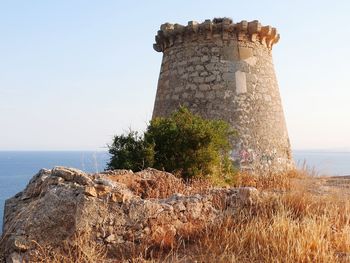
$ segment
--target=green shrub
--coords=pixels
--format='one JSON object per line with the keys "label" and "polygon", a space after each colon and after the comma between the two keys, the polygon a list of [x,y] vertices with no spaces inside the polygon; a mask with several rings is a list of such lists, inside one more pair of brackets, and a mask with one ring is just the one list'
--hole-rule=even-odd
{"label": "green shrub", "polygon": [[131,131],[126,135],[115,136],[111,145],[108,145],[110,157],[110,161],[107,165],[107,169],[130,169],[134,171],[139,171],[145,168],[153,166],[153,162],[154,155],[153,150],[153,146],[146,143],[142,136],[138,135],[138,132]]}
{"label": "green shrub", "polygon": [[181,174],[185,178],[190,178],[195,176],[202,177],[214,174],[217,169],[221,172],[230,172],[232,166],[229,161],[229,154],[231,149],[230,138],[234,133],[230,127],[226,122],[218,120],[206,120],[199,116],[193,114],[187,109],[182,107],[168,118],[156,118],[150,122],[145,135],[145,141],[150,144],[154,144],[154,167],[160,169]]}
{"label": "green shrub", "polygon": [[197,115],[191,113],[188,109],[182,107],[167,118],[156,118],[151,120],[143,137],[139,136],[135,133],[131,132],[126,136],[115,136],[113,144],[108,148],[112,158],[107,168],[114,169],[118,169],[122,168],[126,169],[139,170],[147,166],[181,175],[185,179],[189,179],[195,177],[210,177],[215,181],[229,183],[234,173],[232,162],[229,157],[232,146],[230,142],[235,133],[229,124],[220,120],[207,120]]}

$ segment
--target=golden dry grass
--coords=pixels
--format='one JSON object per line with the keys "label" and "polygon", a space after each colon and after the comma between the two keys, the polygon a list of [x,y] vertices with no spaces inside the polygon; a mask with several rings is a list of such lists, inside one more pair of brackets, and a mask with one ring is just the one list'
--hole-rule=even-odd
{"label": "golden dry grass", "polygon": [[234,216],[227,216],[222,224],[205,231],[198,241],[188,247],[185,253],[190,261],[209,262],[207,258],[216,258],[215,262],[339,262],[350,259],[345,257],[350,254],[350,228],[349,222],[350,202],[329,198],[312,196],[307,193],[298,193],[294,192],[279,196],[270,197],[254,207],[240,209]]}
{"label": "golden dry grass", "polygon": [[[341,188],[332,192],[312,191],[308,190],[319,186],[314,183],[321,179],[309,177],[302,173],[294,173],[286,175],[267,175],[260,177],[243,174],[239,175],[236,185],[254,186],[261,190],[264,194],[260,201],[252,206],[240,208],[233,213],[227,214],[222,222],[212,226],[206,226],[202,230],[188,236],[178,237],[176,244],[170,251],[157,247],[145,247],[141,251],[135,247],[133,255],[124,255],[122,262],[240,262],[350,262],[350,202]],[[70,249],[49,254],[45,248],[38,252],[50,257],[50,262],[96,262],[105,261],[104,254],[99,254],[98,259],[95,254],[102,250],[97,249],[90,243],[86,248],[78,246],[79,254],[73,250],[78,248],[74,243]],[[85,257],[85,249],[89,249],[89,256]],[[61,255],[66,251],[72,251],[67,254]]]}
{"label": "golden dry grass", "polygon": [[205,193],[210,189],[212,185],[209,180],[199,179],[195,179],[185,182],[177,178],[164,178],[158,175],[156,180],[142,180],[136,176],[108,176],[109,179],[116,182],[124,184],[136,195],[138,195],[145,199],[152,198],[162,199],[167,198],[171,196],[175,193],[178,193],[186,195],[193,195],[199,193]]}
{"label": "golden dry grass", "polygon": [[49,246],[43,246],[33,241],[34,245],[36,249],[31,252],[30,258],[30,262],[47,263],[45,262],[60,263],[74,263],[78,262],[91,263],[105,262],[107,252],[105,247],[100,244],[93,242],[88,234],[81,233],[74,236],[71,240],[63,242],[62,246],[58,248],[54,248]]}

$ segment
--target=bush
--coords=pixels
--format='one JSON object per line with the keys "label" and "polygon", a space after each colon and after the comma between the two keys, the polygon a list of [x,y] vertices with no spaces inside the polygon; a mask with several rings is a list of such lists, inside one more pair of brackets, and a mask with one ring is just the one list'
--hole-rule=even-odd
{"label": "bush", "polygon": [[153,147],[152,145],[148,145],[138,133],[133,131],[131,131],[126,135],[115,136],[112,145],[108,145],[109,150],[109,154],[111,155],[109,163],[107,165],[107,169],[129,169],[135,171],[139,171],[145,168],[153,166],[153,157],[154,159]]}
{"label": "bush", "polygon": [[232,178],[234,171],[232,163],[229,157],[232,146],[230,142],[235,133],[228,123],[220,120],[207,120],[191,113],[188,109],[182,107],[167,118],[156,118],[151,121],[143,137],[139,136],[135,133],[131,132],[126,136],[115,136],[112,146],[109,146],[109,152],[112,156],[107,168],[114,169],[118,169],[122,168],[126,169],[139,170],[147,166],[181,175],[185,179],[189,179],[195,177],[209,177],[222,180],[229,182]]}

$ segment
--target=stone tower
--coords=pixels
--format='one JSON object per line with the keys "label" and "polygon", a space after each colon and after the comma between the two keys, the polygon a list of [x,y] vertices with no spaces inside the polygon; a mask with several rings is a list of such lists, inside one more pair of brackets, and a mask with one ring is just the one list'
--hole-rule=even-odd
{"label": "stone tower", "polygon": [[163,56],[154,108],[153,117],[168,116],[181,105],[186,106],[193,112],[210,119],[222,119],[230,123],[238,132],[238,137],[235,141],[232,156],[241,169],[255,171],[284,171],[294,167],[289,140],[271,53],[272,47],[279,39],[276,29],[269,26],[262,26],[258,21],[233,23],[231,19],[224,18],[206,20],[202,23],[190,21],[187,26],[166,23],[162,25],[155,38],[154,49],[159,52],[163,52]]}

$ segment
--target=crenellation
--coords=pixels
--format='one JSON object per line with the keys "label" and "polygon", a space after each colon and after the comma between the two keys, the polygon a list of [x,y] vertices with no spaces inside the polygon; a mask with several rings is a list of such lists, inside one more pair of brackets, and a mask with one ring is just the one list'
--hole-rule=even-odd
{"label": "crenellation", "polygon": [[244,20],[238,23],[233,23],[231,19],[223,18],[224,19],[205,20],[202,24],[195,21],[189,21],[187,26],[167,23],[162,24],[155,38],[154,49],[159,52],[163,51],[177,43],[181,43],[188,40],[189,42],[196,41],[196,39],[201,38],[205,40],[209,40],[213,38],[219,38],[224,41],[228,41],[232,39],[245,40],[249,40],[253,42],[259,41],[271,50],[273,45],[279,41],[279,35],[276,29],[269,26],[263,26],[256,20],[249,22]]}

